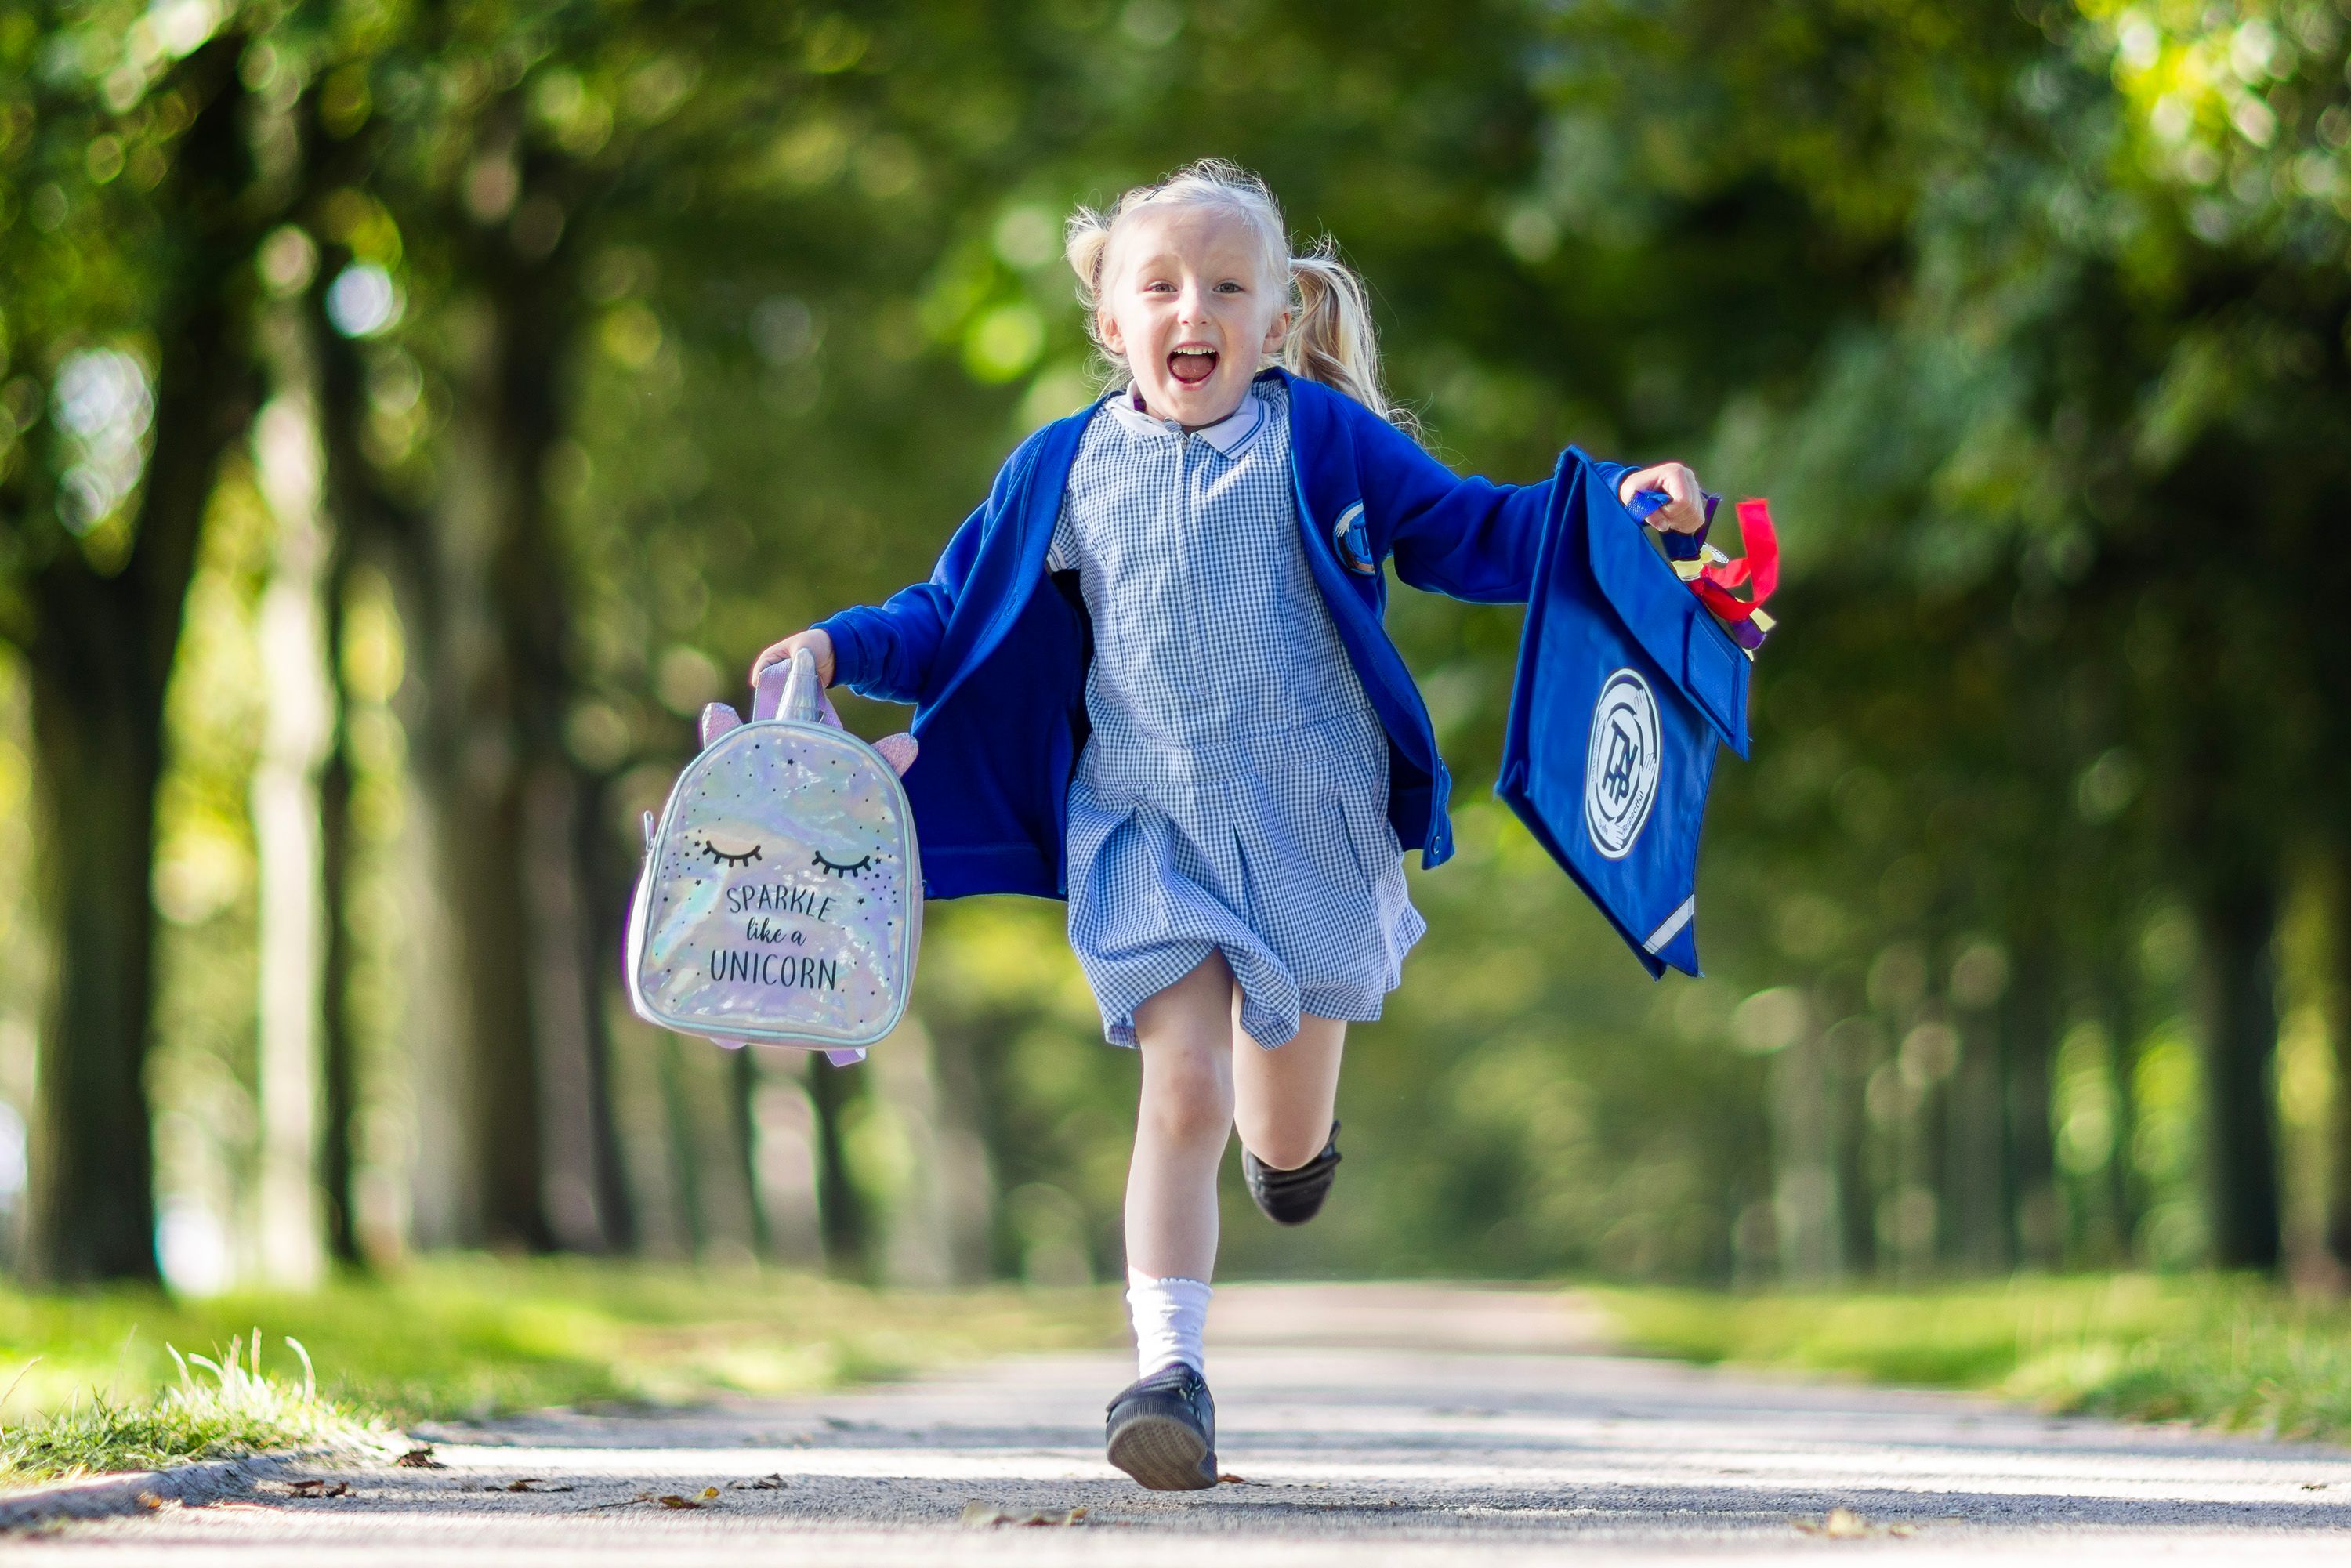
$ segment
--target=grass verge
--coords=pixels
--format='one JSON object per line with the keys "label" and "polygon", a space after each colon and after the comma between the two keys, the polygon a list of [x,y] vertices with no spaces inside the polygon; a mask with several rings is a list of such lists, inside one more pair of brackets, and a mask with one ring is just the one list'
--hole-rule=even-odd
{"label": "grass verge", "polygon": [[260,1367],[260,1339],[256,1333],[250,1340],[233,1338],[224,1359],[174,1354],[181,1381],[157,1396],[121,1405],[99,1392],[0,1431],[0,1485],[20,1484],[88,1473],[152,1469],[174,1463],[236,1457],[271,1450],[353,1449],[391,1438],[391,1431],[367,1413],[319,1395],[299,1342],[287,1346],[302,1363],[302,1379],[266,1376]]}
{"label": "grass verge", "polygon": [[2094,1412],[2142,1419],[2178,1419],[2285,1437],[2351,1441],[2351,1304],[2297,1297],[2267,1282],[2233,1276],[2118,1276],[2043,1278],[1917,1291],[1742,1295],[1644,1289],[1594,1291],[1629,1346],[1677,1358],[1855,1374],[1875,1380],[1982,1389],[2064,1412]]}
{"label": "grass verge", "polygon": [[1113,1292],[999,1288],[937,1292],[883,1291],[795,1274],[583,1260],[437,1258],[381,1278],[340,1280],[315,1292],[178,1301],[153,1291],[120,1290],[54,1294],[0,1291],[0,1385],[17,1380],[0,1407],[0,1484],[344,1440],[374,1426],[559,1405],[679,1404],[730,1394],[781,1395],[889,1377],[987,1354],[1113,1343],[1121,1327]]}

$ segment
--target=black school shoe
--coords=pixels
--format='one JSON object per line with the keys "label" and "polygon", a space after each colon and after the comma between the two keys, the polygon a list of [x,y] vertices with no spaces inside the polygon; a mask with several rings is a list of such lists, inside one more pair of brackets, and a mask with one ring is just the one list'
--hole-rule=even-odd
{"label": "black school shoe", "polygon": [[1109,1404],[1106,1423],[1107,1460],[1145,1488],[1156,1490],[1204,1490],[1217,1485],[1213,1400],[1200,1373],[1181,1362],[1133,1383]]}
{"label": "black school shoe", "polygon": [[1246,1184],[1253,1199],[1266,1216],[1279,1224],[1292,1226],[1305,1223],[1318,1213],[1325,1201],[1342,1157],[1334,1144],[1341,1124],[1333,1122],[1330,1137],[1322,1152],[1303,1166],[1290,1170],[1274,1169],[1264,1165],[1244,1146],[1242,1161]]}

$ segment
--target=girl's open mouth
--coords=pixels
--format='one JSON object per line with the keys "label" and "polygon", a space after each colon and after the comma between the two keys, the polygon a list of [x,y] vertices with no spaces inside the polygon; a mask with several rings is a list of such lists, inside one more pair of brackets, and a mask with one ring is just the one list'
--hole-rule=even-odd
{"label": "girl's open mouth", "polygon": [[1170,374],[1179,383],[1188,386],[1201,385],[1213,375],[1220,357],[1216,350],[1203,348],[1183,347],[1171,351],[1166,358]]}

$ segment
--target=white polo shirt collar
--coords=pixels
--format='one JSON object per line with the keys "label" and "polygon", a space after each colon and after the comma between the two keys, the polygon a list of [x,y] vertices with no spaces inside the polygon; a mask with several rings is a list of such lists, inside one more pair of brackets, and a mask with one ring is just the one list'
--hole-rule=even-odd
{"label": "white polo shirt collar", "polygon": [[[1206,442],[1228,458],[1236,455],[1263,426],[1266,415],[1265,405],[1252,389],[1233,413],[1212,425],[1193,429],[1190,434]],[[1132,384],[1114,394],[1110,402],[1110,412],[1133,429],[1179,435],[1185,429],[1178,423],[1156,418],[1142,406],[1139,392]]]}

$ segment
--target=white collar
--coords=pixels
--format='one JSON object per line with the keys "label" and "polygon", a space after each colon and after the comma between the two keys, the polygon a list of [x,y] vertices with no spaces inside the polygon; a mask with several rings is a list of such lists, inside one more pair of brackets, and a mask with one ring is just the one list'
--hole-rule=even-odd
{"label": "white collar", "polygon": [[[1215,423],[1190,431],[1228,458],[1237,455],[1255,435],[1265,421],[1266,410],[1263,401],[1251,390],[1233,413]],[[1136,390],[1131,385],[1116,392],[1110,401],[1110,412],[1131,428],[1160,434],[1180,434],[1184,428],[1174,422],[1160,420],[1140,406]]]}

